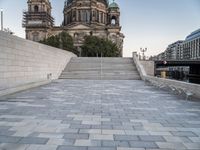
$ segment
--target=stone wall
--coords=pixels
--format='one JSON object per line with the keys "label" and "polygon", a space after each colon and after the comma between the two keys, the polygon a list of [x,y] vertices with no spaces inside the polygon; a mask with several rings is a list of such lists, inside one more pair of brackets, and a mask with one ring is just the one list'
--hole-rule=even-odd
{"label": "stone wall", "polygon": [[161,89],[168,90],[169,90],[175,93],[176,94],[186,96],[186,99],[189,99],[187,98],[192,97],[200,99],[200,85],[196,84],[189,83],[173,80],[169,79],[165,79],[152,76],[147,75],[147,74],[143,66],[139,60],[136,52],[133,52],[133,58],[134,62],[136,65],[138,71],[143,81],[148,82],[157,87]]}
{"label": "stone wall", "polygon": [[154,61],[140,61],[141,65],[143,66],[145,71],[146,71],[146,74],[150,76],[154,76],[155,72],[155,68]]}
{"label": "stone wall", "polygon": [[58,49],[34,42],[23,39],[9,34],[4,32],[0,32],[0,91],[1,91],[21,86],[26,87],[23,85],[42,82],[57,79],[66,65],[72,57],[77,57],[73,53],[66,51]]}

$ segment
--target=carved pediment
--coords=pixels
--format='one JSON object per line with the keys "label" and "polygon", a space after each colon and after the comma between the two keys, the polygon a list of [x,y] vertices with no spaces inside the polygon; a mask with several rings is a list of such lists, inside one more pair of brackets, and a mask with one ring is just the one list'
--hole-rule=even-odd
{"label": "carved pediment", "polygon": [[88,25],[82,24],[76,24],[67,28],[77,30],[81,29],[82,30],[86,29],[90,29],[92,28]]}

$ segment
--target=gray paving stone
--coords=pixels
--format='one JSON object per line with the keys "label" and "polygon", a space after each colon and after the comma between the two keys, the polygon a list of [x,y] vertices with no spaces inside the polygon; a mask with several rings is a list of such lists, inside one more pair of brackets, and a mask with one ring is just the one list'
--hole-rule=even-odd
{"label": "gray paving stone", "polygon": [[1,143],[0,145],[0,149],[3,150],[28,150],[29,145],[25,144],[20,144],[6,143]]}
{"label": "gray paving stone", "polygon": [[176,148],[181,149],[186,149],[186,147],[182,144],[184,143],[176,142],[156,142],[156,144],[160,147],[158,148],[165,149],[178,149]]}
{"label": "gray paving stone", "polygon": [[89,139],[89,134],[83,133],[77,134],[73,134],[67,133],[69,134],[64,134],[64,137],[62,138],[67,139]]}
{"label": "gray paving stone", "polygon": [[131,135],[115,135],[114,138],[114,140],[119,141],[138,141],[139,139],[139,137],[137,136],[132,135],[134,136]]}
{"label": "gray paving stone", "polygon": [[200,142],[200,137],[189,137],[190,140],[195,143],[196,142]]}
{"label": "gray paving stone", "polygon": [[176,131],[178,132],[175,131],[170,132],[175,136],[179,136],[182,137],[180,136],[194,137],[198,137],[196,134],[190,131]]}
{"label": "gray paving stone", "polygon": [[63,146],[58,146],[56,150],[88,150],[87,147],[81,146],[82,147],[78,146],[67,146],[61,145]]}
{"label": "gray paving stone", "polygon": [[66,128],[68,129],[61,129],[60,132],[63,133],[70,133],[71,135],[71,133],[75,134],[78,133],[79,129],[70,129]]}
{"label": "gray paving stone", "polygon": [[0,136],[0,143],[17,143],[21,138],[21,137],[7,136]]}
{"label": "gray paving stone", "polygon": [[129,147],[129,145],[128,141],[102,141],[102,146],[105,147]]}
{"label": "gray paving stone", "polygon": [[90,140],[78,139],[77,139],[74,144],[74,146],[87,146],[91,147],[92,146],[96,146],[100,147],[101,145],[101,141]]}
{"label": "gray paving stone", "polygon": [[114,140],[113,135],[99,134],[90,134],[90,137],[88,137],[92,140],[109,140],[113,141]]}
{"label": "gray paving stone", "polygon": [[199,143],[184,143],[185,146],[189,149],[194,149],[199,150],[200,148],[200,140]]}
{"label": "gray paving stone", "polygon": [[78,125],[74,124],[76,125],[72,124],[70,126],[71,129],[90,129],[91,127],[91,125]]}
{"label": "gray paving stone", "polygon": [[131,148],[121,147],[117,147],[117,150],[159,150],[157,149],[152,149],[138,148]]}
{"label": "gray paving stone", "polygon": [[64,140],[63,144],[58,144],[60,145],[64,145],[73,146],[75,142],[75,139],[64,139]]}
{"label": "gray paving stone", "polygon": [[49,138],[45,138],[35,137],[24,137],[26,138],[22,138],[18,143],[23,144],[46,144],[48,142]]}
{"label": "gray paving stone", "polygon": [[[50,140],[49,138],[47,145],[64,145],[66,144],[62,144],[66,141],[64,139],[52,138]],[[71,143],[71,145],[72,145],[72,144]]]}
{"label": "gray paving stone", "polygon": [[97,134],[101,134],[101,129],[81,129],[80,128],[79,133],[84,133]]}
{"label": "gray paving stone", "polygon": [[56,150],[57,149],[57,145],[37,145],[31,144],[33,145],[29,145],[29,147],[24,150]]}
{"label": "gray paving stone", "polygon": [[0,136],[10,136],[16,133],[15,131],[3,130],[0,131]]}
{"label": "gray paving stone", "polygon": [[88,147],[88,150],[116,150],[116,148],[114,147]]}
{"label": "gray paving stone", "polygon": [[0,126],[0,131],[2,131],[7,130],[11,128],[11,126]]}
{"label": "gray paving stone", "polygon": [[130,147],[135,148],[158,148],[157,144],[155,142],[151,142],[137,141],[131,141],[129,142],[130,146]]}
{"label": "gray paving stone", "polygon": [[140,135],[139,138],[143,141],[149,141],[158,142],[162,142],[166,140],[161,136],[158,136],[146,135]]}

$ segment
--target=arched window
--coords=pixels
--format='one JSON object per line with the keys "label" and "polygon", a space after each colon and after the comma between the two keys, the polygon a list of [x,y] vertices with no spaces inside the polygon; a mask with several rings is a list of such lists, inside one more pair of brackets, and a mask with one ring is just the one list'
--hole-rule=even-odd
{"label": "arched window", "polygon": [[73,10],[73,21],[77,20],[76,19],[76,12],[77,11]]}
{"label": "arched window", "polygon": [[88,9],[86,12],[87,19],[87,23],[89,23],[91,18],[90,11]]}
{"label": "arched window", "polygon": [[116,25],[117,18],[115,17],[117,16],[112,16],[111,21],[111,25]]}
{"label": "arched window", "polygon": [[74,38],[77,38],[78,37],[78,33],[74,33]]}
{"label": "arched window", "polygon": [[34,7],[34,12],[38,12],[39,10],[38,6],[36,4]]}
{"label": "arched window", "polygon": [[83,17],[82,15],[83,18],[82,19],[83,22],[87,22],[87,15],[86,10],[83,10],[82,13]]}
{"label": "arched window", "polygon": [[99,21],[99,11],[97,9],[97,18],[96,19],[98,23]]}
{"label": "arched window", "polygon": [[78,14],[78,20],[81,21],[81,11],[79,9]]}

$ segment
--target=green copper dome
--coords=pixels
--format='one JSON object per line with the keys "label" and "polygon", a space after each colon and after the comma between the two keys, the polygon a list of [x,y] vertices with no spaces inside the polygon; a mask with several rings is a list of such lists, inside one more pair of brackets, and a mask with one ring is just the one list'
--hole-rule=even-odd
{"label": "green copper dome", "polygon": [[117,3],[113,1],[109,6],[109,8],[119,8],[119,7]]}

